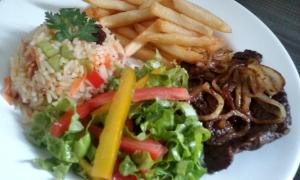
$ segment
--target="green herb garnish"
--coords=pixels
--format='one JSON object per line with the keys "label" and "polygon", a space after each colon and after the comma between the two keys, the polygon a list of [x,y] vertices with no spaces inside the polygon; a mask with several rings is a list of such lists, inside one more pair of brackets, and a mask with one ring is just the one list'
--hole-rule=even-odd
{"label": "green herb garnish", "polygon": [[85,13],[86,12],[81,12],[80,9],[74,8],[62,8],[64,9],[60,9],[58,13],[46,12],[46,24],[49,28],[54,30],[55,32],[55,39],[59,41],[62,41],[66,39],[72,40],[75,38],[79,38],[79,39],[91,42],[96,42],[97,40],[95,34],[98,31],[97,26],[94,20],[93,19],[89,19]]}

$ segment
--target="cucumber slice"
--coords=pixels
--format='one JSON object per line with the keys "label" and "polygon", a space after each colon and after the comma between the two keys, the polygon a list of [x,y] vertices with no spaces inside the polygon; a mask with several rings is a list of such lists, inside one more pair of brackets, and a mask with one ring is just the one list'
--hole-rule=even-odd
{"label": "cucumber slice", "polygon": [[69,50],[68,46],[63,44],[61,47],[60,52],[61,56],[67,59],[74,59],[75,58],[71,50]]}
{"label": "cucumber slice", "polygon": [[59,53],[59,49],[56,48],[51,45],[50,42],[49,42],[45,40],[40,42],[37,45],[47,57],[51,57]]}
{"label": "cucumber slice", "polygon": [[60,63],[61,56],[58,54],[48,59],[47,61],[52,68],[57,72],[61,70]]}

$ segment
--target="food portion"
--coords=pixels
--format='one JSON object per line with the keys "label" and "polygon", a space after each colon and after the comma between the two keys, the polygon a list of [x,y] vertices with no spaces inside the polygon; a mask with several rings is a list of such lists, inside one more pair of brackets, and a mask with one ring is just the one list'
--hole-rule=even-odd
{"label": "food portion", "polygon": [[211,133],[202,126],[193,107],[187,101],[191,98],[186,88],[187,84],[187,72],[182,68],[176,65],[169,68],[161,65],[161,59],[158,55],[156,59],[149,61],[140,68],[134,70],[128,67],[123,70],[120,77],[116,75],[109,85],[111,89],[107,92],[97,95],[81,104],[77,104],[65,98],[60,100],[55,105],[50,105],[45,109],[33,116],[33,120],[28,136],[31,142],[40,147],[46,148],[52,157],[48,159],[39,159],[34,162],[38,167],[52,171],[57,178],[62,178],[70,169],[82,176],[90,178],[121,179],[127,178],[132,179],[163,179],[174,178],[183,179],[187,175],[193,179],[199,179],[206,171],[200,161],[203,149],[203,143],[209,139]]}
{"label": "food portion", "polygon": [[119,69],[123,67],[125,60],[124,51],[122,47],[108,29],[98,24],[93,20],[89,19],[77,9],[63,9],[54,14],[50,13],[46,13],[46,21],[25,38],[20,45],[11,61],[11,74],[10,76],[12,83],[11,89],[13,102],[14,103],[26,108],[29,112],[37,110],[46,105],[54,102],[63,97],[68,97],[77,102],[82,102],[89,99],[94,95],[100,92],[103,92],[107,85],[107,83]]}
{"label": "food portion", "polygon": [[[213,34],[214,31],[227,32],[231,32],[231,28],[224,21],[207,10],[184,0],[174,1],[176,0],[153,0],[145,1],[137,7],[135,3],[121,1],[125,3],[136,6],[135,9],[127,10],[120,10],[114,3],[101,0],[85,0],[92,5],[85,10],[87,14],[109,28],[117,36],[124,48],[127,56],[132,56],[141,60],[146,61],[154,57],[157,48],[165,60],[172,61],[182,61],[194,64],[207,62],[215,51],[226,46],[225,40]],[[103,13],[103,11],[109,11],[109,13]],[[106,7],[110,4],[110,8]]]}
{"label": "food portion", "polygon": [[281,137],[289,132],[289,126],[291,123],[290,111],[284,89],[285,82],[281,74],[271,68],[261,64],[262,60],[262,55],[254,51],[246,50],[243,52],[236,52],[233,56],[228,58],[228,54],[223,53],[223,57],[227,58],[226,62],[219,63],[217,59],[213,60],[209,68],[198,67],[188,64],[182,64],[188,71],[190,78],[191,103],[196,110],[205,127],[212,132],[212,136],[205,146],[205,151],[204,160],[209,172],[214,172],[226,168],[231,164],[234,154],[246,150],[254,150]]}
{"label": "food portion", "polygon": [[112,179],[116,180],[133,179],[199,179],[207,172],[212,173],[226,168],[231,164],[234,154],[246,150],[254,150],[288,133],[291,122],[289,108],[286,95],[284,91],[285,81],[280,73],[262,63],[262,54],[250,50],[234,53],[222,37],[214,32],[231,33],[231,28],[224,21],[207,10],[184,0],[86,0],[90,5],[83,11],[72,8],[61,9],[56,13],[47,12],[45,22],[23,40],[11,62],[11,75],[5,78],[4,97],[11,103],[25,110],[30,119],[30,128],[26,130],[28,139],[36,146],[47,150],[49,158],[40,158],[33,161],[38,168],[50,170],[57,179],[63,179],[70,170],[85,179]]}

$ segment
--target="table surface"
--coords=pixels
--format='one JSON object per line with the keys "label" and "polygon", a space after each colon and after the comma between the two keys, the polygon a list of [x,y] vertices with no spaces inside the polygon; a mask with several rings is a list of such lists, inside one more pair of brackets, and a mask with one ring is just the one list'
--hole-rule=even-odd
{"label": "table surface", "polygon": [[[248,9],[252,12],[259,18],[273,31],[283,44],[291,56],[299,72],[300,72],[300,0],[235,0],[237,1]],[[300,170],[299,168],[297,174],[293,180],[300,180]]]}

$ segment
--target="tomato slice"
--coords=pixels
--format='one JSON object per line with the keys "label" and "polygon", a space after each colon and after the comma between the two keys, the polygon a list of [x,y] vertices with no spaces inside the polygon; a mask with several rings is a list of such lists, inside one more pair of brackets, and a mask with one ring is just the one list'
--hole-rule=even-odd
{"label": "tomato slice", "polygon": [[[164,100],[187,100],[191,97],[190,96],[187,90],[188,89],[183,88],[169,87],[156,87],[152,88],[146,88],[136,89],[134,94],[133,96],[133,100],[134,102],[138,102],[156,99],[157,98]],[[112,99],[115,94],[115,92],[106,92],[108,93],[103,93],[98,95],[91,99],[78,106],[77,107],[77,113],[79,114],[79,118],[83,121],[84,118],[86,117],[94,110],[98,107],[105,104],[109,103]],[[68,121],[70,124],[70,120],[72,116],[68,116],[70,119],[67,121],[63,119],[67,117],[64,117],[60,118],[57,123],[59,123],[57,125],[53,124],[52,126],[58,126],[55,128],[59,128],[60,124],[64,124]],[[61,130],[56,130],[59,131],[64,132],[68,130],[69,129],[64,127],[69,127],[69,125],[64,125]],[[60,134],[61,135],[64,133],[57,133],[56,135]],[[55,134],[50,133],[53,135]],[[55,136],[58,137],[60,136]]]}
{"label": "tomato slice", "polygon": [[106,92],[108,93],[104,93],[100,94],[89,100],[80,105],[77,106],[77,112],[79,115],[80,119],[82,119],[89,115],[90,111],[91,112],[98,107],[99,107],[110,102],[115,94],[115,92]]}
{"label": "tomato slice", "polygon": [[165,100],[187,100],[191,97],[190,96],[187,90],[188,89],[183,88],[167,87],[155,87],[151,88],[146,88],[136,89],[135,92],[133,99],[134,102],[138,102],[143,101],[156,99],[157,98]]}
{"label": "tomato slice", "polygon": [[127,153],[132,154],[136,152],[141,151],[149,152],[153,160],[157,160],[162,157],[167,152],[167,148],[165,147],[161,144],[160,143],[153,140],[149,139],[143,141],[139,141],[128,137],[122,137],[120,148],[120,150]]}
{"label": "tomato slice", "polygon": [[103,78],[101,77],[97,71],[92,71],[88,73],[87,72],[87,76],[86,78],[95,88],[99,88],[104,82]]}
{"label": "tomato slice", "polygon": [[[123,136],[121,140],[120,149],[123,152],[125,152],[129,154],[132,154],[136,152],[142,151],[149,152],[153,160],[157,160],[165,155],[167,151],[167,148],[165,147],[160,143],[156,141],[149,139],[142,141],[137,140],[132,138]],[[98,139],[102,130],[102,129],[94,125],[91,125],[89,129],[90,132],[93,138]]]}
{"label": "tomato slice", "polygon": [[64,113],[61,117],[57,122],[53,123],[49,130],[51,134],[55,137],[59,137],[63,135],[69,128],[70,122],[71,124],[71,119],[73,115],[73,112],[71,111],[67,111],[69,112]]}

